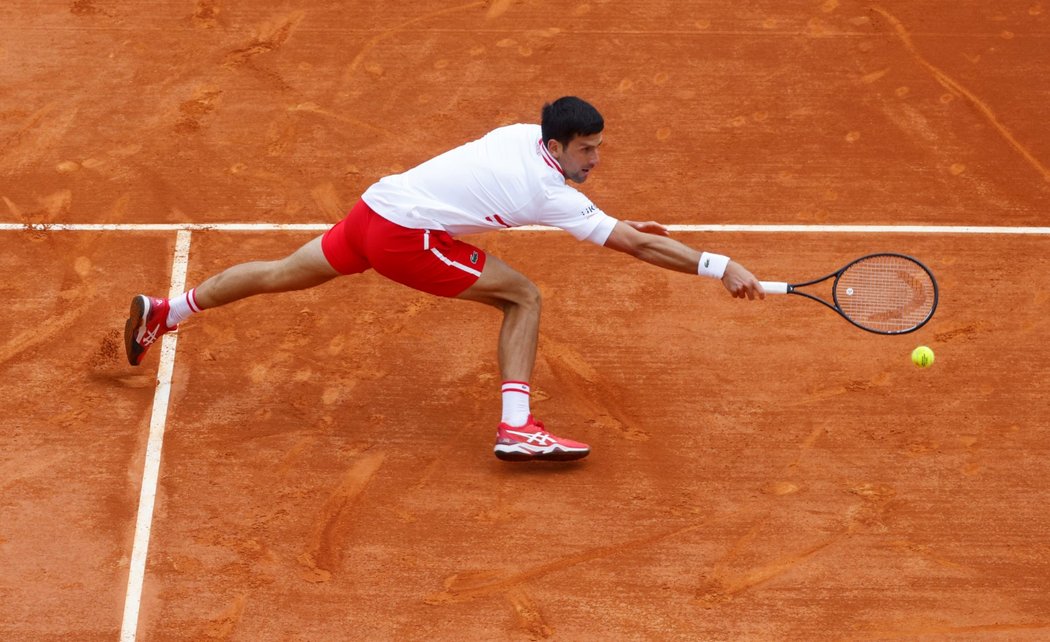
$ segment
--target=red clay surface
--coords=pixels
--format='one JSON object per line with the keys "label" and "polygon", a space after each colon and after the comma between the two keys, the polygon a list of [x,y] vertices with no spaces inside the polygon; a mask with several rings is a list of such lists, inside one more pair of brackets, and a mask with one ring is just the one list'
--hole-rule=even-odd
{"label": "red clay surface", "polygon": [[[909,337],[874,337],[800,298],[732,301],[717,283],[659,270],[553,232],[505,232],[473,240],[534,278],[546,297],[533,409],[554,431],[591,443],[593,456],[574,466],[507,465],[490,454],[499,408],[495,345],[500,316],[487,307],[427,297],[367,274],[301,293],[249,300],[193,318],[180,332],[138,634],[142,640],[694,640],[1044,639],[1050,634],[1048,276],[1047,235],[682,233],[682,240],[736,257],[765,280],[814,277],[868,251],[902,251],[922,258],[940,279],[942,304],[931,324]],[[493,1],[468,3],[131,3],[81,0],[0,6],[0,219],[9,223],[333,222],[373,180],[508,122],[533,121],[543,101],[569,92],[591,99],[608,119],[603,164],[584,190],[611,215],[676,223],[1046,225],[1050,193],[1045,108],[1050,85],[1050,7],[1043,4],[801,2],[575,3]],[[0,551],[0,637],[6,640],[114,640],[120,631],[158,354],[136,369],[124,362],[119,331],[132,294],[168,290],[175,232],[0,231]],[[311,234],[194,231],[189,266],[191,284],[236,261],[281,256]],[[933,369],[918,370],[907,357],[918,343],[937,351]]]}

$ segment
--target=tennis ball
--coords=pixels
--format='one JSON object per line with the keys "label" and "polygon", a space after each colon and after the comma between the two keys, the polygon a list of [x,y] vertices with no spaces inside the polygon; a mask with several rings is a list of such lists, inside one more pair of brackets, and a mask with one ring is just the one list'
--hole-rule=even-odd
{"label": "tennis ball", "polygon": [[919,346],[912,351],[911,358],[915,365],[922,368],[929,368],[934,362],[935,357],[933,352],[928,346]]}

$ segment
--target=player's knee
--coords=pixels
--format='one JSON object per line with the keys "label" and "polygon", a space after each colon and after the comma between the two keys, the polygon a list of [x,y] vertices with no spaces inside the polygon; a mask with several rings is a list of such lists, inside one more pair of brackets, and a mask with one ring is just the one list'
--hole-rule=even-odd
{"label": "player's knee", "polygon": [[542,297],[539,288],[529,280],[522,277],[515,293],[514,303],[526,309],[533,310],[538,313],[542,305]]}

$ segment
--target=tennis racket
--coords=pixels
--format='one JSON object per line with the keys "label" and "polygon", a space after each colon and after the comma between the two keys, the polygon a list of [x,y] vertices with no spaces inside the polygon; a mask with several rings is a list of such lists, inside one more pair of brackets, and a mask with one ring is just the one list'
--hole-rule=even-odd
{"label": "tennis racket", "polygon": [[[876,253],[857,258],[840,269],[821,278],[794,284],[779,282],[760,282],[767,294],[796,294],[816,301],[835,311],[855,326],[870,332],[886,335],[906,334],[915,331],[931,320],[938,303],[938,287],[932,272],[916,258],[897,253]],[[798,289],[819,284],[831,280],[831,301]]]}

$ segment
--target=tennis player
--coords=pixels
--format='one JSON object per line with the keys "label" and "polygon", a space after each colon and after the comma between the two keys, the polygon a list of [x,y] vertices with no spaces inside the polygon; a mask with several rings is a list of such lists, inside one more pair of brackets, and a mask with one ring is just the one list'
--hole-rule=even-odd
{"label": "tennis player", "polygon": [[701,252],[669,238],[667,228],[656,222],[620,221],[606,214],[567,182],[583,183],[598,164],[604,126],[602,115],[588,103],[570,95],[543,106],[541,124],[518,124],[497,128],[481,138],[440,155],[404,173],[385,177],[368,188],[344,219],[282,260],[241,263],[207,279],[194,288],[170,300],[141,295],[134,296],[124,331],[128,362],[138,366],[151,345],[193,314],[255,295],[312,288],[341,275],[352,275],[372,269],[390,279],[422,292],[489,304],[504,312],[497,350],[502,381],[503,411],[494,449],[496,457],[509,461],[582,459],[590,453],[589,445],[551,434],[530,412],[530,382],[536,354],[541,305],[538,287],[503,261],[455,237],[464,234],[529,225],[553,226],[565,230],[577,239],[611,248],[666,269],[718,278],[735,298],[765,298],[760,283],[748,270],[723,255]]}

